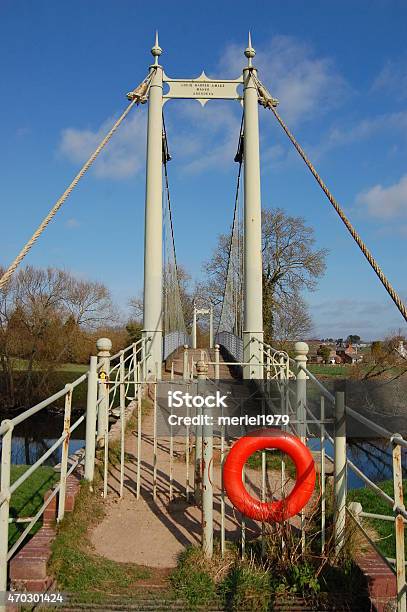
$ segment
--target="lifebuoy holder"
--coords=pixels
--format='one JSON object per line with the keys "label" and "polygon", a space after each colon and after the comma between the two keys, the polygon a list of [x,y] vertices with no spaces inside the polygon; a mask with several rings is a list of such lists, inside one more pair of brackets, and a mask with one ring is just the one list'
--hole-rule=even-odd
{"label": "lifebuoy holder", "polygon": [[[315,487],[315,464],[311,453],[307,447],[295,436],[277,429],[264,429],[254,431],[235,442],[226,459],[223,469],[223,485],[232,504],[246,517],[265,522],[281,522],[294,516],[302,510],[309,500]],[[277,449],[283,451],[293,460],[296,470],[296,484],[286,498],[271,502],[263,502],[253,497],[247,490],[243,482],[242,471],[247,460],[254,452],[267,449]]]}

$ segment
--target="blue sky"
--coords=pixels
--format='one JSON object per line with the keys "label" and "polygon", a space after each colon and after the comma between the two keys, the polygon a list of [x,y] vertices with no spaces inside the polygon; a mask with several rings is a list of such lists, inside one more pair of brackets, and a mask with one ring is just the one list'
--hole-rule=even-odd
{"label": "blue sky", "polygon": [[[125,93],[136,86],[148,72],[155,29],[159,30],[163,66],[168,76],[193,78],[204,69],[209,76],[237,77],[245,63],[243,53],[250,27],[260,77],[280,102],[279,112],[289,124],[401,295],[406,299],[407,177],[407,4],[403,1],[344,1],[204,2],[153,2],[92,0],[68,2],[0,0],[1,130],[0,170],[1,244],[0,264],[8,264],[64,189],[106,129],[126,105]],[[142,289],[145,138],[146,107],[134,111],[27,258],[27,264],[62,266],[81,276],[106,282],[124,312],[129,298]],[[318,245],[330,249],[326,274],[315,292],[306,296],[314,318],[315,335],[340,337],[356,332],[369,340],[404,327],[402,318],[270,113],[260,108],[263,207],[279,206],[296,215],[303,215],[315,229]],[[196,279],[220,232],[227,231],[231,221],[237,165],[233,163],[241,114],[238,102],[210,102],[203,108],[195,101],[170,101],[164,106],[172,159],[169,167],[178,259]]]}

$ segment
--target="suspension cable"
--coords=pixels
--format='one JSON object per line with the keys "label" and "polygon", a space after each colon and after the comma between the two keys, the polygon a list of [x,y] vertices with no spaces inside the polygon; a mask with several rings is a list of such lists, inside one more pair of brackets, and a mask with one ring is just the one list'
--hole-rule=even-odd
{"label": "suspension cable", "polygon": [[169,182],[167,163],[171,158],[169,151],[167,135],[164,117],[164,113],[162,116],[163,122],[163,160],[165,183],[165,187],[170,226],[172,245],[174,257],[174,262],[177,284],[178,293],[180,302],[182,319],[184,328],[186,329],[184,313],[182,308],[181,295],[181,289],[179,276],[179,272],[176,253],[175,240],[172,212],[170,191]]}
{"label": "suspension cable", "polygon": [[168,173],[167,165],[167,161],[171,158],[168,153],[168,143],[166,129],[163,114],[163,138],[165,145],[163,148],[163,161],[165,181],[165,186],[167,197],[167,202],[169,213],[170,228],[171,232],[172,242],[174,254],[175,266],[178,278],[178,271],[176,254],[175,241],[173,222],[172,217],[172,213],[170,193]]}
{"label": "suspension cable", "polygon": [[407,308],[398,294],[389,281],[376,260],[362,239],[345,214],[343,210],[318,173],[302,148],[279,114],[276,109],[276,100],[272,98],[267,90],[261,83],[253,72],[252,74],[257,86],[259,95],[259,101],[265,108],[269,108],[273,113],[282,128],[305,163],[337,213],[343,222],[365,257],[373,269],[405,320],[407,323]]}
{"label": "suspension cable", "polygon": [[238,207],[241,176],[242,165],[244,156],[243,134],[244,114],[242,115],[239,138],[238,149],[235,159],[239,164],[238,172],[235,195],[234,209],[228,253],[228,262],[226,270],[224,290],[223,293],[222,304],[218,327],[217,333],[222,330],[219,329],[221,323],[225,305],[225,295],[226,295],[228,279],[233,245],[233,236],[237,213]]}
{"label": "suspension cable", "polygon": [[21,262],[55,216],[63,204],[67,199],[80,180],[92,165],[100,153],[112,137],[120,125],[127,116],[134,105],[146,101],[146,97],[155,71],[153,69],[145,80],[134,90],[127,95],[131,102],[89,158],[67,188],[48,213],[26,244],[0,279],[0,289],[6,284]]}

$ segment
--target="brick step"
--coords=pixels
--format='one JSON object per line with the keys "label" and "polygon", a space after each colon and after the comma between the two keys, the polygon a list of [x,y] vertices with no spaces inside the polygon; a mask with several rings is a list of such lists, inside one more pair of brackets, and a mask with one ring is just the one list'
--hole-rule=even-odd
{"label": "brick step", "polygon": [[377,612],[385,612],[395,602],[397,595],[396,577],[377,552],[369,544],[369,549],[364,553],[359,555],[356,560],[360,569],[366,578],[370,599]]}
{"label": "brick step", "polygon": [[[58,493],[53,498],[45,510],[43,516],[43,525],[37,533],[24,545],[10,561],[10,581],[12,589],[36,592],[43,592],[49,589],[54,579],[47,574],[47,566],[51,553],[51,547],[56,534],[56,522],[58,502]],[[78,478],[72,473],[67,479],[65,506],[65,512],[73,511],[76,497],[79,491],[80,485]],[[45,501],[52,495],[54,489],[50,489],[44,496]]]}
{"label": "brick step", "polygon": [[[92,604],[86,603],[82,604],[78,603],[67,604],[57,608],[62,612],[65,610],[75,611],[76,610],[95,610],[118,611],[133,610],[143,612],[150,612],[179,611],[183,612],[187,609],[184,601],[179,600],[160,599],[153,597],[150,599],[141,599],[133,602],[125,603],[118,598],[117,604],[111,600],[96,604]],[[202,608],[199,607],[193,608],[197,610],[207,610],[207,607],[202,606]],[[213,608],[212,611],[217,612],[217,608]]]}

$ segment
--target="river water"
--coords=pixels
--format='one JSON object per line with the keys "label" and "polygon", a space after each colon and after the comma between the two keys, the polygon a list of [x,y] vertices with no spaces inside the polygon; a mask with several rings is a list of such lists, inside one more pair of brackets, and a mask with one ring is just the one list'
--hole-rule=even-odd
{"label": "river water", "polygon": [[[30,418],[16,426],[13,431],[12,446],[12,464],[25,464],[30,465],[36,462],[57,440],[63,434],[63,429],[64,419],[62,415],[55,415],[42,411],[35,417]],[[69,453],[71,454],[84,446],[85,430],[85,423],[83,422],[71,435],[69,447]],[[62,445],[45,461],[45,465],[55,465],[60,462]]]}
{"label": "river water", "polygon": [[[13,434],[12,451],[12,464],[33,464],[61,436],[63,429],[63,416],[50,414],[43,411],[37,416],[26,421],[15,427]],[[390,445],[374,441],[363,440],[359,442],[353,442],[348,445],[348,458],[360,468],[371,480],[378,482],[392,477],[392,465]],[[82,423],[72,434],[69,448],[70,454],[84,446],[85,430],[85,423]],[[364,482],[348,468],[348,487],[352,489],[364,486]],[[61,447],[46,461],[46,465],[55,465],[59,463],[61,455]],[[310,440],[310,445],[314,450],[319,448],[319,440]],[[333,446],[328,442],[325,449],[329,455],[333,456]],[[404,456],[405,466],[405,477],[407,477],[407,469],[406,456]]]}

